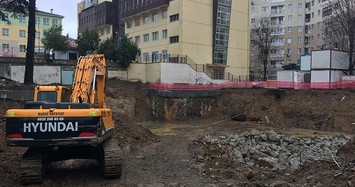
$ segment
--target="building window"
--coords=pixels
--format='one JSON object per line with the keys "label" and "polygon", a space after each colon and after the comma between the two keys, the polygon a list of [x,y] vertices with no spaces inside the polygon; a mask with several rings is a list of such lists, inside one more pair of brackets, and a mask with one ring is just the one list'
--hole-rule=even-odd
{"label": "building window", "polygon": [[224,46],[228,46],[229,33],[229,29],[228,28],[220,27],[217,26],[216,29],[216,34],[215,43],[218,45]]}
{"label": "building window", "polygon": [[152,62],[158,62],[159,56],[158,51],[153,51],[152,54]]}
{"label": "building window", "polygon": [[154,22],[158,21],[159,17],[159,15],[160,14],[156,13],[152,15],[152,22]]}
{"label": "building window", "polygon": [[162,19],[166,19],[167,17],[167,10],[164,10],[162,13]]}
{"label": "building window", "polygon": [[36,38],[40,38],[40,32],[36,32],[35,36]]}
{"label": "building window", "polygon": [[167,50],[163,50],[162,52],[162,56],[163,62],[167,62],[168,60],[168,55]]}
{"label": "building window", "polygon": [[229,26],[230,19],[230,15],[231,9],[230,7],[225,7],[219,6],[217,12],[217,24],[223,25],[227,25]]}
{"label": "building window", "polygon": [[4,13],[4,16],[5,20],[2,20],[6,22],[7,21],[8,22],[9,21],[9,17],[8,13]]}
{"label": "building window", "polygon": [[292,21],[292,15],[288,15],[288,21]]}
{"label": "building window", "polygon": [[26,52],[26,45],[19,45],[20,52]]}
{"label": "building window", "polygon": [[9,49],[9,44],[2,44],[2,51],[5,53],[9,53],[10,52]]}
{"label": "building window", "polygon": [[231,6],[231,4],[232,0],[218,0],[218,3],[224,5]]}
{"label": "building window", "polygon": [[170,22],[178,21],[179,19],[179,14],[173,14],[175,15],[171,15],[170,18]]}
{"label": "building window", "polygon": [[299,42],[297,43],[302,43],[302,38],[300,37],[298,37],[297,41]]}
{"label": "building window", "polygon": [[291,44],[290,43],[292,42],[292,38],[290,37],[288,37],[287,43]]}
{"label": "building window", "polygon": [[292,9],[292,4],[288,4],[288,10],[291,11]]}
{"label": "building window", "polygon": [[40,24],[40,17],[36,17],[36,24]]}
{"label": "building window", "polygon": [[224,79],[224,70],[214,70],[213,73],[213,78],[216,79]]}
{"label": "building window", "polygon": [[43,18],[43,25],[49,25],[49,18]]}
{"label": "building window", "polygon": [[24,30],[19,30],[19,37],[26,37],[26,31]]}
{"label": "building window", "polygon": [[135,36],[135,44],[137,44],[141,43],[141,37],[139,36]]}
{"label": "building window", "polygon": [[302,15],[298,15],[298,21],[301,22],[302,22]]}
{"label": "building window", "polygon": [[149,34],[145,34],[143,35],[144,41],[145,42],[149,42]]}
{"label": "building window", "polygon": [[214,52],[214,64],[223,64],[225,65],[227,61],[227,50],[223,49],[216,49]]}
{"label": "building window", "polygon": [[157,32],[153,32],[152,35],[152,40],[155,41],[159,39],[159,33]]}
{"label": "building window", "polygon": [[302,32],[303,27],[302,26],[298,26],[298,32]]}
{"label": "building window", "polygon": [[170,37],[170,43],[178,43],[179,41],[179,36],[174,36]]}
{"label": "building window", "polygon": [[127,28],[132,28],[132,20],[129,20],[125,23],[127,24]]}
{"label": "building window", "polygon": [[298,9],[301,10],[303,6],[303,4],[302,3],[298,3]]}
{"label": "building window", "polygon": [[145,53],[143,53],[143,62],[149,62],[149,53],[147,52]]}
{"label": "building window", "polygon": [[52,19],[52,26],[58,26],[58,20],[56,19]]}
{"label": "building window", "polygon": [[292,32],[292,27],[290,25],[288,28],[288,32]]}
{"label": "building window", "polygon": [[255,12],[255,7],[252,7],[251,10],[251,14],[254,14]]}
{"label": "building window", "polygon": [[9,29],[5,28],[3,28],[2,31],[2,35],[5,36],[9,36]]}
{"label": "building window", "polygon": [[298,48],[297,51],[298,54],[301,54],[301,48]]}
{"label": "building window", "polygon": [[167,39],[168,36],[167,29],[163,30],[162,31],[162,39]]}
{"label": "building window", "polygon": [[20,23],[25,23],[26,21],[25,16],[19,16],[18,18]]}
{"label": "building window", "polygon": [[146,16],[144,17],[143,18],[143,24],[148,24],[149,22],[149,18],[150,17]]}
{"label": "building window", "polygon": [[265,13],[266,12],[268,11],[268,7],[267,6],[263,6],[262,8],[261,6],[261,12]]}
{"label": "building window", "polygon": [[140,19],[138,18],[136,19],[135,20],[135,26],[139,26],[140,24]]}

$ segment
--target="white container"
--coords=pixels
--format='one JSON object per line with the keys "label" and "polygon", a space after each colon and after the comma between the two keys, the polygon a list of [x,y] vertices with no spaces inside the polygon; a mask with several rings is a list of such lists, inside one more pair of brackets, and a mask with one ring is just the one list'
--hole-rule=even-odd
{"label": "white container", "polygon": [[277,81],[282,82],[304,82],[304,76],[306,72],[302,71],[294,70],[285,70],[283,71],[277,71]]}
{"label": "white container", "polygon": [[330,83],[339,81],[342,79],[342,75],[343,75],[342,71],[336,70],[312,70],[311,73],[311,82],[314,83]]}
{"label": "white container", "polygon": [[301,63],[300,70],[303,71],[310,71],[311,69],[311,55],[307,55],[305,56],[301,56]]}
{"label": "white container", "polygon": [[312,51],[311,60],[311,70],[317,70],[326,69],[331,70],[329,69],[336,70],[347,70],[349,66],[349,56],[347,52],[338,51],[332,50],[320,50],[318,51]]}
{"label": "white container", "polygon": [[294,80],[294,71],[292,70],[286,70],[282,71],[277,71],[277,81],[284,82],[293,82]]}

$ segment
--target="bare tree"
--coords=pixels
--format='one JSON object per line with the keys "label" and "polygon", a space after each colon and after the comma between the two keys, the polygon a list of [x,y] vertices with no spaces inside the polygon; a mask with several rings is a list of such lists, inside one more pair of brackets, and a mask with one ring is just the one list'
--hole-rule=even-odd
{"label": "bare tree", "polygon": [[[253,51],[254,56],[254,60],[255,60],[257,64],[255,69],[258,70],[258,64],[261,69],[263,73],[263,80],[266,81],[268,72],[268,64],[270,64],[270,55],[273,54],[277,55],[281,48],[277,46],[278,40],[283,41],[283,37],[279,34],[284,32],[284,27],[282,27],[280,22],[276,20],[273,20],[269,17],[263,17],[255,20],[251,25],[251,47]],[[283,55],[282,53],[278,55]]]}
{"label": "bare tree", "polygon": [[324,48],[336,48],[343,51],[347,51],[349,54],[349,66],[348,70],[350,75],[353,75],[353,71],[355,63],[353,56],[354,55],[355,41],[355,0],[332,0],[329,6],[322,13],[326,16],[324,21],[325,25],[325,38],[324,36],[326,47]]}

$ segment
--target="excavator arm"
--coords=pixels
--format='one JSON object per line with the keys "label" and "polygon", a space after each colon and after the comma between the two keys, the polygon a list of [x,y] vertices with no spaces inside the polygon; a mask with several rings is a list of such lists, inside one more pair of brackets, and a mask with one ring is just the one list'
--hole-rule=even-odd
{"label": "excavator arm", "polygon": [[106,63],[104,55],[95,54],[93,55],[81,56],[78,61],[76,68],[75,75],[72,88],[72,93],[70,101],[76,103],[86,103],[95,104],[95,95],[97,99],[97,104],[98,108],[106,108],[105,103],[105,89],[106,67]]}

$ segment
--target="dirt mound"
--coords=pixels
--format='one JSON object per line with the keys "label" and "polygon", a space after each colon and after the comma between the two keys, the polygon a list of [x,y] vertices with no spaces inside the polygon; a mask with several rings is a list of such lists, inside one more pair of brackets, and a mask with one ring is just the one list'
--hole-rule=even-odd
{"label": "dirt mound", "polygon": [[29,89],[33,89],[36,85],[37,84],[29,85],[25,85],[20,83],[4,77],[0,77],[0,89],[27,89],[25,90]]}
{"label": "dirt mound", "polygon": [[122,114],[118,114],[118,116],[115,120],[115,127],[114,136],[126,150],[133,151],[137,150],[140,147],[142,147],[149,144],[153,142],[157,142],[159,141],[159,137],[151,132],[151,131],[135,123],[131,118],[126,115]]}

